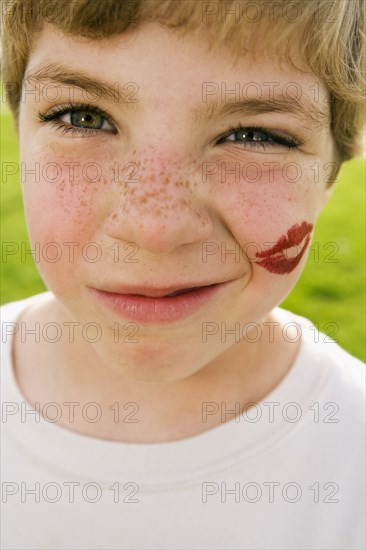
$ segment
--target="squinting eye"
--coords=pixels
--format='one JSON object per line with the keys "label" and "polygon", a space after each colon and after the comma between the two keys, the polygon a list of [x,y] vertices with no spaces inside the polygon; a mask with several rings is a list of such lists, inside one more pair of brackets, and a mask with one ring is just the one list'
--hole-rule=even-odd
{"label": "squinting eye", "polygon": [[222,144],[226,142],[233,142],[239,144],[247,145],[247,148],[266,150],[268,148],[281,148],[294,149],[298,147],[301,142],[289,136],[280,134],[274,131],[270,131],[264,128],[243,127],[239,126],[239,127],[230,129],[218,142],[218,144]]}
{"label": "squinting eye", "polygon": [[231,133],[226,139],[230,141],[235,141],[237,140],[246,141],[263,142],[274,141],[268,133],[259,130],[245,129],[239,129]]}

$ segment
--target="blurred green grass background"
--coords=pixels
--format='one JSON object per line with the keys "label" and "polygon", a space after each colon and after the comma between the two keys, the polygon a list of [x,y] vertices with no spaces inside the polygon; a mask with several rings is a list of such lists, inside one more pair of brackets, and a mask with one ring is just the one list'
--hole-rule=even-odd
{"label": "blurred green grass background", "polygon": [[[366,172],[364,159],[355,159],[343,165],[334,193],[318,221],[307,265],[295,288],[282,304],[285,308],[310,319],[318,329],[334,338],[341,346],[354,355],[365,361],[365,182]],[[22,299],[45,290],[30,253],[26,257],[26,261],[22,264],[20,253],[1,260],[1,303]],[[1,192],[1,235],[2,243],[11,242],[19,243],[26,242],[29,249],[18,174],[6,179],[2,169]],[[2,168],[6,162],[18,162],[17,142],[10,113],[6,107],[2,104],[1,123],[1,148]]]}

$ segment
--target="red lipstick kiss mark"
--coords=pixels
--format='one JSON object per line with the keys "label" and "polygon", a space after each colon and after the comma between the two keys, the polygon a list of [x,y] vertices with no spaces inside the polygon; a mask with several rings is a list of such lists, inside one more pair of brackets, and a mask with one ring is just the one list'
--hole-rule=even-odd
{"label": "red lipstick kiss mark", "polygon": [[[287,235],[282,235],[275,245],[270,249],[256,253],[256,257],[260,259],[257,263],[272,273],[281,274],[290,273],[297,267],[310,241],[310,234],[314,226],[304,221],[300,224],[295,224],[288,230]],[[292,247],[299,246],[305,238],[305,241],[299,253],[294,258],[290,258],[283,252]]]}

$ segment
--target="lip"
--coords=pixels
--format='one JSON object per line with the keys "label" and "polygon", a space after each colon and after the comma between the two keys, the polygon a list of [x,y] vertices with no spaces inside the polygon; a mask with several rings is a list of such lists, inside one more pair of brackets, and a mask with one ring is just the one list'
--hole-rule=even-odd
{"label": "lip", "polygon": [[105,305],[122,316],[131,320],[142,323],[168,323],[181,320],[195,313],[219,293],[221,289],[228,285],[231,281],[211,284],[197,288],[197,285],[185,288],[195,288],[195,290],[169,297],[165,295],[179,290],[183,290],[185,287],[171,287],[163,289],[140,287],[125,287],[113,292],[90,287],[90,291]]}
{"label": "lip", "polygon": [[189,290],[195,288],[200,288],[213,285],[218,283],[203,282],[201,283],[193,283],[187,284],[183,283],[179,285],[171,286],[163,288],[133,285],[125,285],[115,286],[111,289],[102,289],[108,292],[113,294],[128,295],[133,295],[149,297],[154,297],[158,298],[165,297],[169,294],[179,291],[184,291]]}
{"label": "lip", "polygon": [[[291,272],[296,268],[304,254],[307,247],[310,241],[310,234],[313,229],[313,224],[304,221],[300,224],[295,224],[288,230],[286,235],[282,235],[275,245],[268,250],[256,253],[256,258],[261,259],[256,263],[272,273],[281,274],[286,274]],[[293,247],[297,247],[302,244],[300,251],[292,258],[288,257],[284,252]]]}

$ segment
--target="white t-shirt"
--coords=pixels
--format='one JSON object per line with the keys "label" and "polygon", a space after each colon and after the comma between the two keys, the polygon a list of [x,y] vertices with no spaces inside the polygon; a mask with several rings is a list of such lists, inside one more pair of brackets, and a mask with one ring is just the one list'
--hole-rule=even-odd
{"label": "white t-shirt", "polygon": [[278,309],[277,313],[301,327],[302,343],[298,357],[288,374],[265,399],[240,416],[198,435],[174,442],[147,444],[118,443],[78,434],[25,410],[31,410],[15,382],[11,360],[11,338],[6,336],[10,323],[15,322],[24,308],[40,299],[41,295],[1,307],[2,322],[5,327],[2,336],[2,475],[2,549],[248,549],[252,550],[279,549],[365,549],[364,526],[365,502],[364,365],[322,334],[315,331],[310,321]]}

